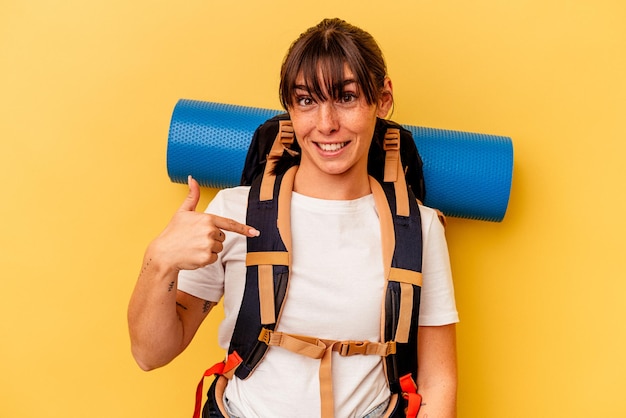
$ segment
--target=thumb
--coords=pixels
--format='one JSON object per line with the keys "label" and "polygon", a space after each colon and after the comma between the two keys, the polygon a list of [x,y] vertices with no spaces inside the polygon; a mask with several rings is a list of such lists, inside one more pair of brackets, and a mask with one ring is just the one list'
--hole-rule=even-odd
{"label": "thumb", "polygon": [[198,182],[189,174],[188,179],[189,192],[182,205],[180,206],[179,211],[195,211],[200,197],[200,188]]}

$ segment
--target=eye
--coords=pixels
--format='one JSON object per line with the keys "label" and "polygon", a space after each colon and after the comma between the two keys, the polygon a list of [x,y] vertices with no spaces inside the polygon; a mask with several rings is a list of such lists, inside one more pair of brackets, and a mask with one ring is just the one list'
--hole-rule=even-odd
{"label": "eye", "polygon": [[344,92],[340,98],[339,101],[342,103],[350,103],[356,101],[358,97],[357,96],[355,93],[351,92]]}
{"label": "eye", "polygon": [[305,107],[314,104],[314,101],[311,96],[300,95],[302,96],[296,96],[296,101],[299,106],[301,106]]}

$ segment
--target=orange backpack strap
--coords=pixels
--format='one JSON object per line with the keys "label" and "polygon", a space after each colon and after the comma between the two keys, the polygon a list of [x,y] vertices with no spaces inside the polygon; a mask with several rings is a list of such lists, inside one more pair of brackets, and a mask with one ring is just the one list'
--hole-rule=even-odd
{"label": "orange backpack strap", "polygon": [[204,373],[197,386],[196,392],[195,405],[194,409],[193,418],[199,418],[200,416],[202,404],[203,390],[204,379],[209,376],[222,374],[225,366],[225,362],[220,362],[207,369]]}
{"label": "orange backpack strap", "polygon": [[201,411],[203,394],[204,378],[211,376],[226,376],[229,380],[232,376],[236,368],[242,361],[241,357],[235,351],[234,353],[229,354],[226,360],[217,363],[205,371],[197,386],[195,404],[193,418],[199,418]]}
{"label": "orange backpack strap", "polygon": [[421,406],[422,397],[417,392],[417,386],[410,373],[406,375],[401,377],[400,380],[400,384],[403,398],[407,401],[407,406],[405,410],[406,418],[416,418]]}

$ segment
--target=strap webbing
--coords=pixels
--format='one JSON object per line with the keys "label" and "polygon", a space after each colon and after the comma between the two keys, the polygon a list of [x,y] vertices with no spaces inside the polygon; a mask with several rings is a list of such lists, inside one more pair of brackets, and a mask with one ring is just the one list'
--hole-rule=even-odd
{"label": "strap webbing", "polygon": [[[393,218],[391,214],[385,193],[381,185],[372,177],[370,177],[370,186],[375,202],[376,208],[379,218],[381,234],[382,251],[383,255],[384,278],[388,281],[391,274],[391,266],[396,243],[395,239]],[[384,317],[382,322],[384,323]]]}
{"label": "strap webbing", "polygon": [[273,171],[276,163],[282,156],[286,149],[288,152],[295,138],[291,120],[279,120],[279,129],[267,158],[263,176],[260,189],[260,200],[265,201],[272,200],[274,191],[274,186],[276,177]]}
{"label": "strap webbing", "polygon": [[385,134],[384,139],[383,148],[385,152],[384,182],[393,182],[397,181],[398,175],[397,166],[400,159],[400,130],[395,128],[388,128]]}
{"label": "strap webbing", "polygon": [[389,280],[399,282],[401,294],[399,314],[398,323],[395,336],[395,340],[400,343],[407,343],[409,339],[411,322],[413,317],[413,285],[421,287],[422,283],[422,273],[414,271],[391,267]]}
{"label": "strap webbing", "polygon": [[402,170],[402,165],[399,160],[397,165],[398,175],[398,179],[394,182],[394,186],[396,198],[396,214],[399,216],[404,216],[408,217],[410,213],[408,191],[404,174]]}
{"label": "strap webbing", "polygon": [[273,269],[273,265],[258,265],[258,279],[260,315],[261,324],[266,325],[276,323],[275,310]]}
{"label": "strap webbing", "polygon": [[205,377],[213,375],[218,375],[222,374],[225,366],[225,362],[220,362],[205,371],[197,386],[196,393],[196,397],[193,418],[199,418],[201,410],[203,393],[203,385]]}
{"label": "strap webbing", "polygon": [[376,355],[385,357],[396,352],[396,346],[394,341],[384,343],[364,341],[344,341],[328,340],[305,336],[273,331],[264,327],[258,339],[270,346],[277,346],[314,359],[321,359],[319,370],[321,413],[322,418],[331,418],[334,414],[334,405],[332,385],[332,352],[337,352],[343,356],[347,356],[360,354],[365,355]]}
{"label": "strap webbing", "polygon": [[409,207],[408,193],[405,176],[402,165],[400,151],[400,130],[396,128],[388,128],[385,134],[383,146],[385,153],[384,182],[393,182],[396,198],[396,214],[400,216],[409,216],[410,212]]}
{"label": "strap webbing", "polygon": [[274,252],[250,252],[246,254],[246,266],[263,265],[289,265],[289,256],[288,252],[272,251]]}
{"label": "strap webbing", "polygon": [[203,384],[206,377],[214,375],[222,375],[230,379],[234,373],[234,369],[243,361],[236,351],[234,352],[229,354],[226,360],[215,364],[210,368],[205,371],[197,386],[196,393],[196,397],[193,418],[199,418],[201,409],[203,393]]}
{"label": "strap webbing", "polygon": [[400,283],[400,289],[401,293],[400,298],[400,304],[398,322],[395,338],[398,343],[408,343],[410,334],[410,329],[413,313],[413,286],[406,283]]}
{"label": "strap webbing", "polygon": [[260,310],[261,324],[265,325],[272,324],[276,322],[275,310],[273,269],[273,265],[289,265],[289,254],[286,252],[251,252],[246,254],[246,266],[258,266],[258,282]]}
{"label": "strap webbing", "polygon": [[407,407],[405,413],[406,418],[416,418],[421,406],[422,399],[421,395],[417,393],[417,386],[410,373],[399,378],[403,398],[407,401]]}
{"label": "strap webbing", "polygon": [[423,278],[422,273],[410,270],[392,267],[390,271],[389,280],[397,282],[410,284],[415,285],[421,287]]}

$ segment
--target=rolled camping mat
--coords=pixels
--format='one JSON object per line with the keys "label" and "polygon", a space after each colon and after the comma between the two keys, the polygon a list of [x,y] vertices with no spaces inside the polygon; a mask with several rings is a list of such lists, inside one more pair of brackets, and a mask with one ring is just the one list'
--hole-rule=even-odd
{"label": "rolled camping mat", "polygon": [[[513,164],[513,150],[512,141],[509,137],[403,125],[407,129],[411,131],[424,164],[423,168],[426,187],[425,205],[439,209],[447,216],[498,222],[502,220],[507,209],[511,187]],[[167,168],[169,177],[173,182],[186,183],[190,173],[202,186],[221,189],[238,185],[250,142],[255,130],[268,119],[283,111],[193,100],[180,99],[174,108],[169,129],[167,152]]]}

